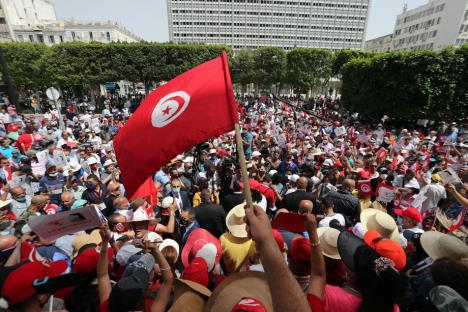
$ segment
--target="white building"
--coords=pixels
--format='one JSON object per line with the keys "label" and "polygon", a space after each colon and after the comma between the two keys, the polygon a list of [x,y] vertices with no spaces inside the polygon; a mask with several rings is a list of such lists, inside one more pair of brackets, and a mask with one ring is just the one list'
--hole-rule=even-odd
{"label": "white building", "polygon": [[4,13],[9,35],[14,41],[25,42],[40,42],[49,45],[62,42],[71,42],[75,41],[90,42],[94,41],[103,43],[120,41],[123,42],[135,42],[143,40],[118,23],[111,21],[91,21],[93,22],[75,21],[74,19],[62,20],[57,19],[53,3],[49,0],[0,0],[2,10],[0,10],[0,37],[2,32],[2,21],[1,14]]}
{"label": "white building", "polygon": [[369,52],[387,52],[391,50],[393,34],[389,34],[380,37],[368,40],[365,42],[365,46],[364,51]]}
{"label": "white building", "polygon": [[448,46],[459,44],[461,40],[468,39],[460,37],[463,33],[468,31],[468,29],[465,30],[468,6],[468,0],[429,0],[428,3],[411,10],[404,9],[403,13],[398,15],[392,41],[392,50],[419,50],[423,49],[440,50]]}
{"label": "white building", "polygon": [[345,48],[356,49],[362,49],[367,25],[370,0],[221,0],[167,0],[169,30],[170,40],[174,42],[200,42],[218,44],[230,44],[234,49],[249,48],[256,48],[262,46],[279,46],[288,50],[297,47],[308,47],[332,49],[336,50]]}

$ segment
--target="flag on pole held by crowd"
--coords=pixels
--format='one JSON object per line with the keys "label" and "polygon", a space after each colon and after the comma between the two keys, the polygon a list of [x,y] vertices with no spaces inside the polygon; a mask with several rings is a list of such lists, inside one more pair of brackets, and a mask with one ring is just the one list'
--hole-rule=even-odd
{"label": "flag on pole held by crowd", "polygon": [[160,167],[165,165],[178,154],[199,143],[219,135],[232,131],[238,118],[231,80],[229,73],[226,53],[223,51],[221,56],[206,62],[178,76],[149,94],[126,124],[119,132],[114,141],[114,147],[124,183],[127,193],[131,197],[148,177],[152,176]]}
{"label": "flag on pole held by crowd", "polygon": [[455,231],[460,227],[463,225],[464,221],[465,214],[467,209],[465,206],[460,212],[456,219],[454,220],[452,225],[450,228],[448,233],[451,233]]}
{"label": "flag on pole held by crowd", "polygon": [[145,198],[148,203],[152,206],[153,206],[157,205],[158,201],[157,195],[158,191],[154,183],[153,179],[154,178],[150,176],[134,193],[130,199],[131,202],[137,198]]}

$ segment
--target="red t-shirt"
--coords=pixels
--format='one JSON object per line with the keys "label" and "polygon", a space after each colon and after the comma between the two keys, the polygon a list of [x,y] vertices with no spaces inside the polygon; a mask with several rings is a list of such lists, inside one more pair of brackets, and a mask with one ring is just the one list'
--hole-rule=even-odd
{"label": "red t-shirt", "polygon": [[[20,135],[16,144],[16,147],[23,153],[30,149],[31,146],[33,142],[33,138],[31,134],[24,134]],[[25,148],[25,150],[23,150],[21,144],[23,144]]]}
{"label": "red t-shirt", "polygon": [[324,311],[323,304],[322,300],[312,294],[307,294],[307,300],[311,309],[312,312],[319,312]]}

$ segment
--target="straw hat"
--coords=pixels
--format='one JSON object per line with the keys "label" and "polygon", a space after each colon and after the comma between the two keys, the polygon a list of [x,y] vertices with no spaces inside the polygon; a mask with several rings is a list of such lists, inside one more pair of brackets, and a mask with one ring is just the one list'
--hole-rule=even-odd
{"label": "straw hat", "polygon": [[320,243],[322,254],[330,258],[335,259],[341,259],[338,249],[338,238],[341,232],[336,229],[329,227],[317,227],[317,233],[320,240]]}
{"label": "straw hat", "polygon": [[214,291],[207,302],[204,311],[207,312],[232,311],[233,307],[243,298],[253,298],[262,304],[266,309],[266,311],[271,312],[273,311],[273,306],[270,289],[267,282],[265,273],[259,272],[244,271],[237,273],[231,275],[219,284]]}
{"label": "straw hat", "polygon": [[212,292],[209,289],[202,285],[196,282],[190,280],[182,279],[175,279],[174,284],[174,299],[176,300],[181,297],[184,293],[189,292],[194,292],[207,298],[210,297]]}
{"label": "straw hat", "polygon": [[230,233],[234,236],[240,238],[247,238],[248,234],[246,228],[244,203],[243,203],[236,206],[229,211],[226,217],[226,225]]}
{"label": "straw hat", "polygon": [[383,237],[388,238],[400,243],[400,238],[398,229],[397,225],[395,221],[391,216],[386,213],[376,209],[369,208],[363,210],[360,215],[361,224],[365,230],[369,230],[373,229],[380,233]]}
{"label": "straw hat", "polygon": [[434,231],[429,231],[422,234],[420,238],[421,245],[426,253],[434,260],[444,257],[447,257],[456,260],[460,260],[468,257],[468,246],[464,242],[457,238],[451,235],[444,234],[440,232]]}
{"label": "straw hat", "polygon": [[170,312],[203,312],[205,305],[205,301],[203,297],[197,293],[191,291],[187,291],[180,296],[174,303],[169,311]]}
{"label": "straw hat", "polygon": [[91,234],[84,233],[77,235],[73,241],[72,245],[75,257],[77,255],[80,249],[86,245],[94,244],[98,245],[100,244],[102,240],[98,229],[94,230],[90,233]]}

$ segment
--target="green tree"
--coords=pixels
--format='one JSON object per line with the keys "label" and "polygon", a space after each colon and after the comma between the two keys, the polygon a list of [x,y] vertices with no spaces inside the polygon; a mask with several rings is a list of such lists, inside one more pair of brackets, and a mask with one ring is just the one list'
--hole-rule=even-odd
{"label": "green tree", "polygon": [[255,82],[255,54],[254,50],[240,50],[234,56],[231,70],[232,74],[232,79],[234,83],[238,83],[245,87],[245,85]]}
{"label": "green tree", "polygon": [[3,52],[4,57],[9,73],[11,79],[18,91],[29,90],[36,90],[44,87],[45,85],[44,75],[42,65],[42,60],[47,49],[47,46],[43,44],[31,43],[1,43],[0,48]]}
{"label": "green tree", "polygon": [[287,81],[294,87],[299,88],[307,92],[307,91],[318,87],[322,87],[326,85],[331,75],[331,71],[334,57],[333,52],[327,50],[304,48],[298,48],[290,51],[287,55]]}
{"label": "green tree", "polygon": [[261,47],[256,49],[254,53],[255,75],[254,79],[256,84],[258,84],[261,88],[265,88],[269,89],[273,83],[277,85],[277,91],[280,89],[281,85],[285,78],[286,74],[286,55],[285,51],[281,48],[277,47]]}
{"label": "green tree", "polygon": [[373,55],[373,53],[363,52],[358,50],[342,49],[344,50],[336,51],[334,61],[332,67],[332,76],[336,77],[337,76],[341,75],[342,73],[341,71],[344,65],[354,59],[359,58],[357,59],[362,58],[369,57]]}

